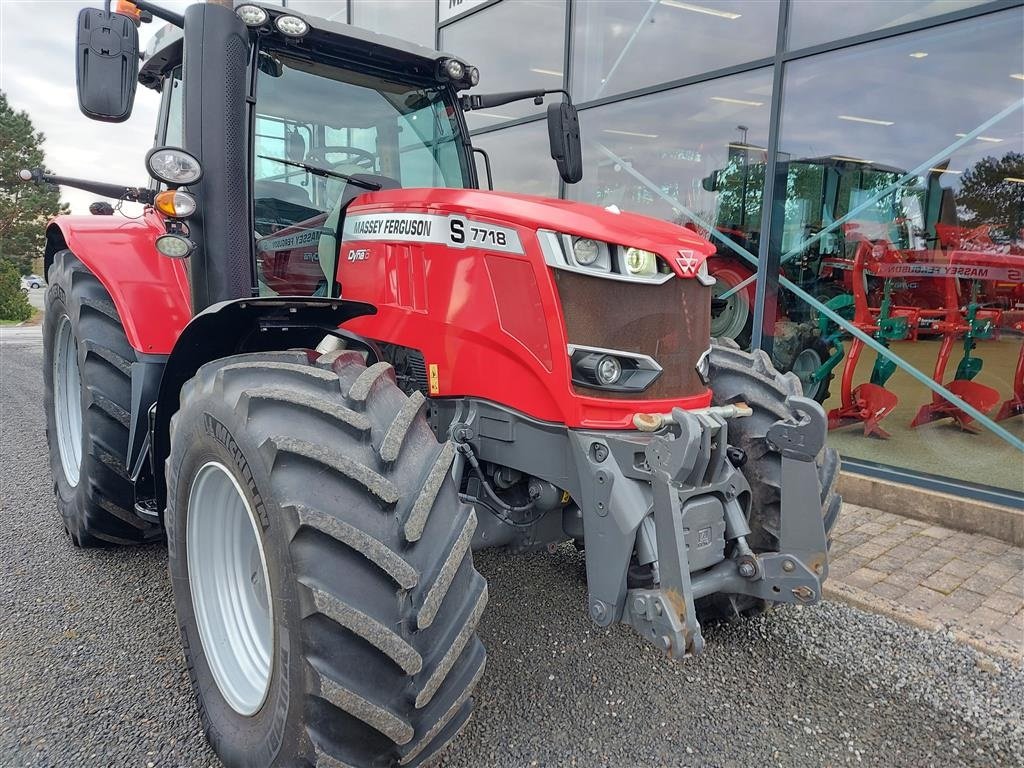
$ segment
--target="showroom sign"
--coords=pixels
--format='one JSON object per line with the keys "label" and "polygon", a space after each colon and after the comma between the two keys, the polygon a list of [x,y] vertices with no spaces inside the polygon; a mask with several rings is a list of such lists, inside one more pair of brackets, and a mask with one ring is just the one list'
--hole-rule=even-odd
{"label": "showroom sign", "polygon": [[443,24],[488,2],[490,0],[438,0],[438,20],[439,24]]}

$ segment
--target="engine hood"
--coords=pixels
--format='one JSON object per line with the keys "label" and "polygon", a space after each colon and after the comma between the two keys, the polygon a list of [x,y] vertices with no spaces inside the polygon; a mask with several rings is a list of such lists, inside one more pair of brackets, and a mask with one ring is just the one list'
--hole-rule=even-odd
{"label": "engine hood", "polygon": [[692,230],[658,219],[624,211],[616,213],[596,205],[545,197],[469,189],[435,189],[388,190],[361,195],[349,209],[350,213],[371,211],[375,209],[430,211],[440,213],[454,213],[485,218],[535,230],[546,229],[655,252],[675,266],[680,250],[684,250],[689,258],[698,257],[699,263],[715,252],[715,246]]}

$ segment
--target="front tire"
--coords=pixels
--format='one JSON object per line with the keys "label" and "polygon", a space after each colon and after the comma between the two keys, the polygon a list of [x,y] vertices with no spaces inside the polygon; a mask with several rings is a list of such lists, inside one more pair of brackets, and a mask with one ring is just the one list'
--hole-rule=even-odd
{"label": "front tire", "polygon": [[160,538],[161,529],[134,514],[134,489],[126,464],[131,413],[130,365],[135,356],[113,302],[104,287],[70,250],[58,252],[50,269],[43,328],[44,348],[44,400],[51,471],[57,506],[72,542],[80,547],[148,542]]}
{"label": "front tire", "polygon": [[[207,739],[228,766],[420,765],[441,750],[465,725],[472,707],[471,693],[484,670],[485,652],[474,632],[488,597],[485,580],[474,570],[469,545],[477,521],[473,510],[459,502],[449,471],[454,452],[436,441],[423,416],[423,396],[406,397],[395,386],[393,368],[382,362],[366,368],[356,352],[331,353],[314,360],[303,351],[241,355],[206,364],[181,391],[181,407],[171,422],[171,452],[167,462],[169,559],[176,609],[188,667]],[[218,553],[210,513],[227,507],[220,527],[239,534],[219,537],[230,544]],[[267,664],[253,676],[225,670],[235,657],[251,671],[265,655]],[[242,638],[234,653],[219,651],[217,638]],[[267,653],[261,653],[261,637],[270,637]],[[213,478],[213,491],[199,487]]]}
{"label": "front tire", "polygon": [[[768,447],[765,439],[769,428],[776,422],[791,415],[785,401],[788,396],[802,394],[800,380],[792,373],[782,374],[777,371],[764,351],[745,352],[732,340],[720,339],[711,343],[710,376],[714,406],[743,402],[753,408],[752,416],[729,421],[729,443],[742,449],[748,458],[742,469],[752,493],[751,510],[748,521],[751,531],[748,542],[755,552],[777,551],[779,544],[782,488],[781,455]],[[836,489],[840,464],[836,450],[825,447],[816,458],[820,495],[826,538],[830,536],[840,511],[842,500]],[[718,594],[700,601],[698,607],[703,619],[728,619],[760,613],[768,606],[765,602],[748,596]]]}

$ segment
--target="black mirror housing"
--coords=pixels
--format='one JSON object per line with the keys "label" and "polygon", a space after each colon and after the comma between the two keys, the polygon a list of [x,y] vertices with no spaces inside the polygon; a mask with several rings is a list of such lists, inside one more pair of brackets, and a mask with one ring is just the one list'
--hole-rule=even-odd
{"label": "black mirror housing", "polygon": [[138,31],[132,19],[124,15],[93,8],[84,8],[79,12],[76,45],[76,79],[80,110],[91,119],[108,122],[123,122],[130,117],[135,97],[139,66],[139,50]]}
{"label": "black mirror housing", "polygon": [[577,110],[571,103],[562,102],[549,105],[547,109],[547,119],[551,156],[555,160],[560,176],[567,184],[579,183],[583,176],[582,149]]}

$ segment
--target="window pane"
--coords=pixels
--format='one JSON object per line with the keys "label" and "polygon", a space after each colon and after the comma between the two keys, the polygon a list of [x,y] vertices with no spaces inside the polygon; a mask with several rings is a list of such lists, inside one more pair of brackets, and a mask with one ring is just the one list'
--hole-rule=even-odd
{"label": "window pane", "polygon": [[854,2],[823,2],[819,0],[791,0],[788,47],[793,50],[833,40],[879,30],[939,15],[982,4],[989,0],[871,0],[858,0]]}
{"label": "window pane", "polygon": [[435,26],[436,0],[352,0],[353,25],[409,41],[430,48],[435,48]]}
{"label": "window pane", "polygon": [[183,124],[184,116],[181,71],[180,66],[173,70],[170,80],[166,81],[172,90],[168,98],[167,126],[163,144],[166,146],[183,147]]}
{"label": "window pane", "polygon": [[569,197],[675,221],[714,239],[719,249],[708,265],[717,280],[712,322],[712,335],[728,336],[747,346],[752,325],[753,282],[725,298],[721,296],[753,275],[761,228],[761,205],[772,83],[771,69],[756,71],[580,112],[585,168],[582,182],[569,188]]}
{"label": "window pane", "polygon": [[[549,152],[547,129],[545,120],[522,125],[473,137],[473,145],[487,151],[490,158],[495,189],[498,190],[552,197],[558,197],[558,181],[557,170]],[[477,169],[481,187],[486,189],[486,175],[483,159],[478,156]]]}
{"label": "window pane", "polygon": [[[882,359],[834,324],[819,321],[819,311],[791,292],[782,292],[775,331],[777,363],[796,372],[834,418],[830,441],[847,456],[1024,491],[1020,452],[990,431],[972,432],[979,426],[915,378],[915,372],[946,387],[991,418],[1023,391],[1013,382],[1024,326],[1024,87],[1023,10],[1017,9],[794,62],[787,67],[780,145],[784,224],[779,244],[784,276],[896,353],[908,366]],[[1013,434],[1024,437],[1024,418],[999,422]]]}
{"label": "window pane", "polygon": [[601,2],[577,2],[574,18],[573,95],[577,101],[586,101],[774,55],[779,8],[777,0],[702,0],[701,4],[672,0],[605,0]]}
{"label": "window pane", "polygon": [[447,89],[422,89],[386,81],[366,74],[334,69],[329,71],[282,53],[260,53],[274,58],[279,67],[260,67],[255,120],[253,205],[262,293],[324,294],[337,254],[336,234],[344,204],[375,185],[414,187],[464,187],[464,156]]}
{"label": "window pane", "polygon": [[[477,67],[481,74],[481,85],[475,92],[486,93],[532,89],[563,88],[565,17],[565,0],[506,0],[441,29],[441,48]],[[471,129],[539,112],[544,109],[527,100],[493,108],[467,113],[467,121]]]}
{"label": "window pane", "polygon": [[347,0],[287,0],[287,7],[300,12],[336,21],[347,22]]}

